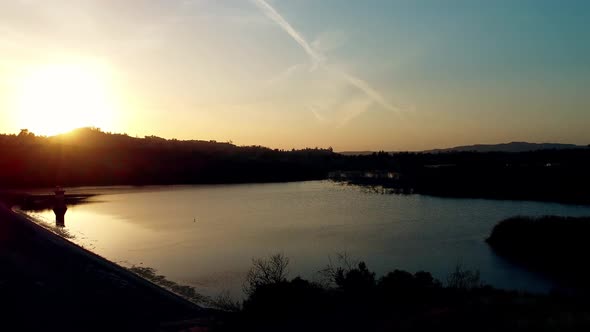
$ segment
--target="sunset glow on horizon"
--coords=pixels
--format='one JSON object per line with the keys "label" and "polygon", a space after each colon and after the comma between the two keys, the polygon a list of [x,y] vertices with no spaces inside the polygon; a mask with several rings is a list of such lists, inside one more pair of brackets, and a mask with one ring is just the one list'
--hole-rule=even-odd
{"label": "sunset glow on horizon", "polygon": [[53,64],[30,68],[23,76],[17,85],[14,110],[16,123],[19,127],[28,129],[36,134],[50,136],[70,131],[77,128],[91,126],[109,130],[114,126],[116,107],[114,98],[109,91],[110,87],[106,75],[107,69],[93,66],[67,63],[69,64]]}
{"label": "sunset glow on horizon", "polygon": [[0,3],[0,133],[16,133],[24,127],[39,135],[53,135],[86,125],[136,136],[155,135],[167,138],[231,141],[239,145],[262,145],[275,148],[333,147],[336,151],[389,150],[418,150],[470,144],[518,141],[590,144],[590,98],[585,90],[590,86],[590,40],[585,36],[590,28],[590,4],[583,1],[560,2],[544,0],[478,2],[462,1],[447,3],[431,0],[310,1],[260,0],[145,1],[121,2],[90,0],[74,2],[58,0],[49,2],[20,1]]}

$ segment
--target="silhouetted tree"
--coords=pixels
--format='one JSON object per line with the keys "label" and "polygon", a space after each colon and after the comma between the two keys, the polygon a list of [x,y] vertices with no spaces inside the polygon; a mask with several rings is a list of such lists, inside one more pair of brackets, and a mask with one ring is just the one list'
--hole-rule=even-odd
{"label": "silhouetted tree", "polygon": [[277,284],[287,281],[289,260],[284,254],[275,254],[266,259],[260,258],[256,258],[252,260],[252,265],[246,276],[246,280],[244,286],[244,292],[247,294],[253,294],[259,287],[268,285]]}

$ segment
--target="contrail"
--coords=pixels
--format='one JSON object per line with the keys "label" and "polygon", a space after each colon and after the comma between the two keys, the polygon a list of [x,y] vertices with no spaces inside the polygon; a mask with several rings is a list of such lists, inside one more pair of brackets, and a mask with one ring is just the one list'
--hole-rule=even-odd
{"label": "contrail", "polygon": [[394,112],[399,112],[400,109],[390,104],[384,99],[380,93],[373,88],[365,81],[361,79],[342,71],[337,72],[350,84],[354,86],[365,93],[370,98],[375,102],[383,107],[388,110]]}
{"label": "contrail", "polygon": [[[319,65],[324,64],[326,57],[322,54],[316,51],[298,31],[277,11],[265,0],[253,0],[256,5],[261,9],[266,16],[278,25],[300,45],[308,55],[312,62],[312,71],[316,69]],[[374,102],[390,111],[398,112],[401,110],[387,102],[383,96],[366,81],[338,69],[337,73],[346,81],[350,84],[363,92]]]}
{"label": "contrail", "polygon": [[314,106],[308,106],[308,108],[319,122],[324,122],[326,121],[325,117],[320,114]]}
{"label": "contrail", "polygon": [[324,56],[315,51],[311,46],[300,33],[291,26],[289,22],[284,19],[277,11],[264,0],[254,0],[255,4],[264,12],[264,14],[278,25],[286,32],[302,47],[312,60],[312,70],[318,67],[319,64],[325,60]]}

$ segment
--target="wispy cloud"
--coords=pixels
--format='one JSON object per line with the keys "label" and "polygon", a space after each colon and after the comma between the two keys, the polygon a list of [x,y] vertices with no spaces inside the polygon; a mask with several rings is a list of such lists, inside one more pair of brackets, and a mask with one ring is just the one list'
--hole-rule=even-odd
{"label": "wispy cloud", "polygon": [[[315,70],[322,65],[326,67],[326,56],[314,48],[288,21],[273,7],[265,0],[252,0],[262,11],[265,15],[280,27],[300,45],[310,58],[312,64],[311,71]],[[393,105],[386,100],[378,90],[374,88],[366,81],[351,74],[338,69],[329,68],[335,72],[348,83],[361,91],[373,102],[390,111],[396,112],[400,112],[400,108]],[[355,115],[356,116],[368,109],[368,107],[364,107],[361,112]],[[345,121],[346,122],[350,121],[350,118]]]}

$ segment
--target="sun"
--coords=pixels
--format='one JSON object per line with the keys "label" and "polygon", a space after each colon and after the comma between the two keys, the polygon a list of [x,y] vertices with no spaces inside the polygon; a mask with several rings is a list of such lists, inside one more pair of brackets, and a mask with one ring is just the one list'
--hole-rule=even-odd
{"label": "sun", "polygon": [[17,124],[22,128],[26,128],[38,135],[45,135],[49,136],[70,131],[75,128],[92,126],[104,129],[111,129],[113,125],[115,109],[115,102],[109,86],[108,71],[102,66],[87,64],[53,64],[36,67],[29,70],[23,75],[17,87],[15,111]]}

